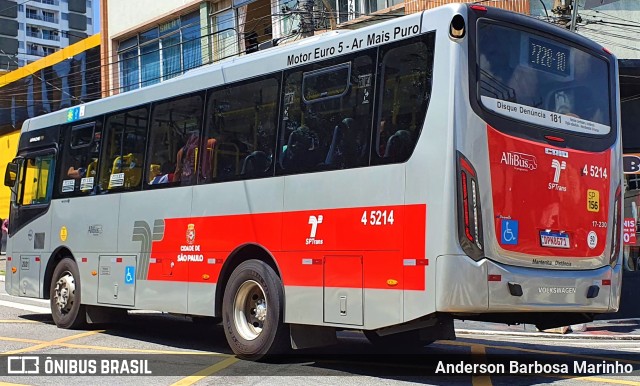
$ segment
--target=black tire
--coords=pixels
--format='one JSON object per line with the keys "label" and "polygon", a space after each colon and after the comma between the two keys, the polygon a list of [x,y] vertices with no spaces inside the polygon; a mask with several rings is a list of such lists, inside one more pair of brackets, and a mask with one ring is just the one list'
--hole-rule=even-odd
{"label": "black tire", "polygon": [[223,323],[225,335],[229,345],[234,353],[241,358],[251,360],[259,360],[271,355],[281,354],[290,349],[289,327],[283,323],[283,304],[284,294],[281,280],[270,266],[260,260],[249,260],[240,264],[233,272],[227,284],[224,294],[222,308]]}
{"label": "black tire", "polygon": [[415,352],[434,342],[435,341],[428,341],[420,340],[419,334],[419,330],[414,330],[390,335],[380,336],[374,331],[366,330],[362,332],[372,345],[373,345],[379,350],[385,351],[390,351],[398,353],[408,352]]}
{"label": "black tire", "polygon": [[53,319],[55,323],[59,328],[70,329],[77,329],[86,326],[86,313],[85,306],[81,304],[81,287],[79,270],[75,261],[72,258],[66,257],[59,262],[54,271],[52,278],[50,290],[50,305]]}

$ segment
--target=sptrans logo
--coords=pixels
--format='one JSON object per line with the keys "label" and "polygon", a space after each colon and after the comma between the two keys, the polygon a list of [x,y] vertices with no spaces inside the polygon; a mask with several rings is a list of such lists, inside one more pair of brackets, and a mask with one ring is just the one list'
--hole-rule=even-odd
{"label": "sptrans logo", "polygon": [[551,165],[552,168],[555,169],[554,175],[553,182],[548,184],[549,190],[554,190],[559,191],[566,192],[567,188],[559,184],[561,174],[562,170],[566,170],[566,162],[561,160],[561,162],[556,159],[553,159]]}
{"label": "sptrans logo", "polygon": [[501,162],[499,163],[514,167],[515,169],[524,171],[528,171],[537,169],[537,161],[535,156],[523,153],[513,152],[505,151],[507,152],[502,152]]}
{"label": "sptrans logo", "polygon": [[316,239],[316,234],[318,226],[318,224],[322,224],[323,220],[323,215],[318,215],[317,217],[312,215],[313,216],[309,216],[309,221],[307,223],[311,225],[311,229],[310,233],[309,238],[306,239],[306,245],[322,245],[324,241],[320,239]]}

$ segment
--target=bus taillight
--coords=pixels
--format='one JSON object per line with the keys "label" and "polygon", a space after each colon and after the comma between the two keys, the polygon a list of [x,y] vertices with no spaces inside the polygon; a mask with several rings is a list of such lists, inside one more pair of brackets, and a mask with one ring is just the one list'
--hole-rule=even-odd
{"label": "bus taillight", "polygon": [[461,245],[466,254],[476,260],[482,258],[483,254],[483,242],[482,221],[479,188],[477,178],[477,173],[468,159],[459,152],[457,158],[458,200],[458,217],[459,239]]}
{"label": "bus taillight", "polygon": [[620,252],[620,248],[621,228],[619,223],[621,218],[621,207],[622,203],[621,194],[621,188],[619,185],[615,194],[614,211],[612,233],[612,240],[610,261],[610,265],[614,266],[618,258]]}

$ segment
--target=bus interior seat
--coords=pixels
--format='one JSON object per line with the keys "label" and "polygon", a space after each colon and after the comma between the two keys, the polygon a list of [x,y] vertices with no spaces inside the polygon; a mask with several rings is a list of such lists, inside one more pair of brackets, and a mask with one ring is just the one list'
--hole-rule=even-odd
{"label": "bus interior seat", "polygon": [[412,142],[411,133],[407,130],[398,130],[388,139],[385,151],[384,157],[394,161],[401,160],[406,160],[411,152],[412,146]]}
{"label": "bus interior seat", "polygon": [[283,159],[283,165],[285,169],[289,169],[296,170],[314,167],[322,161],[318,160],[319,150],[319,139],[316,133],[305,126],[302,126],[292,131],[289,137]]}
{"label": "bus interior seat", "polygon": [[233,143],[226,142],[220,143],[215,147],[214,156],[214,165],[213,169],[214,177],[219,178],[228,178],[239,174],[240,168],[240,151],[237,145]]}
{"label": "bus interior seat", "polygon": [[331,143],[325,159],[325,165],[336,166],[340,160],[341,156],[341,150],[339,144],[343,139],[345,134],[343,132],[345,128],[343,126],[341,121],[339,124],[335,126]]}
{"label": "bus interior seat", "polygon": [[[124,174],[124,187],[134,187],[139,185],[142,178],[142,169],[139,163],[138,164],[139,155],[132,153],[130,153],[123,156],[117,156],[113,162],[111,173],[111,175],[122,173]],[[113,186],[110,178],[108,189],[117,188]]]}
{"label": "bus interior seat", "polygon": [[[85,177],[90,178],[95,178],[97,170],[97,166],[98,160],[97,158],[93,158],[91,162],[88,165],[86,170]],[[84,192],[91,190],[91,189],[86,188],[84,189],[80,189]]]}
{"label": "bus interior seat", "polygon": [[254,151],[246,157],[243,163],[241,174],[248,176],[258,176],[262,175],[269,169],[271,162],[269,158],[265,152],[261,151]]}

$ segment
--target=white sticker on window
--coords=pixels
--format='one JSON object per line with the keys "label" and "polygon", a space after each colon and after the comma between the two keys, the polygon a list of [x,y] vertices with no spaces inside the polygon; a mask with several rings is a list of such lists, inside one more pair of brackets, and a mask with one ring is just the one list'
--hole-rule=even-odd
{"label": "white sticker on window", "polygon": [[505,101],[485,96],[481,96],[482,104],[490,110],[501,115],[527,122],[534,124],[570,131],[589,134],[602,135],[608,134],[611,130],[610,126],[605,125],[567,114],[563,114],[528,106],[512,102]]}
{"label": "white sticker on window", "polygon": [[62,190],[61,188],[62,193],[73,192],[75,188],[75,180],[73,179],[69,180],[63,180],[62,185]]}
{"label": "white sticker on window", "polygon": [[80,188],[80,190],[84,191],[92,189],[94,184],[94,177],[87,177],[81,179]]}
{"label": "white sticker on window", "polygon": [[110,176],[110,180],[109,187],[111,188],[124,186],[125,174],[123,173],[115,173]]}

